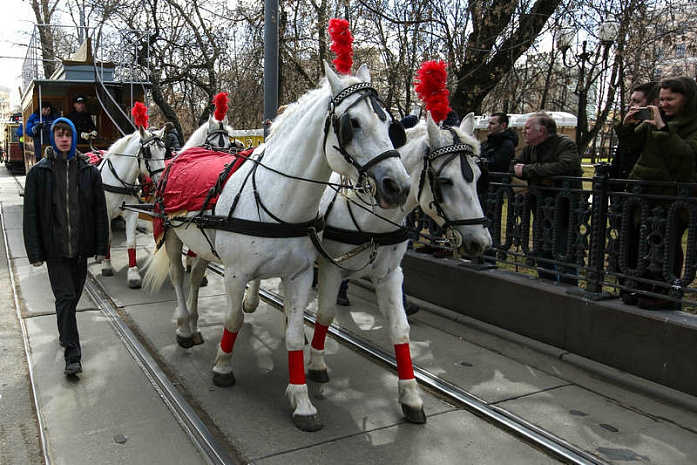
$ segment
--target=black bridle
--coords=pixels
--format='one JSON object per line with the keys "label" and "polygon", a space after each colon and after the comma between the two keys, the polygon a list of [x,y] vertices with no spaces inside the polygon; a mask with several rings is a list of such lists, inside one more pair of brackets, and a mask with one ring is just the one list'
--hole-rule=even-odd
{"label": "black bridle", "polygon": [[[444,231],[453,226],[481,225],[485,227],[488,223],[488,219],[485,217],[451,220],[445,212],[441,204],[443,201],[443,195],[440,180],[440,175],[444,168],[454,160],[459,157],[460,161],[462,176],[469,183],[474,182],[474,174],[468,160],[469,157],[476,157],[473,148],[469,145],[461,142],[458,135],[452,128],[448,127],[453,136],[453,144],[445,146],[431,152],[428,146],[423,159],[423,167],[420,176],[417,200],[420,199],[426,178],[428,178],[433,198],[432,204],[435,208],[438,216],[444,220],[444,224],[441,227]],[[447,158],[436,171],[432,164],[437,158],[447,156]],[[483,169],[479,162],[480,169]]]}
{"label": "black bridle", "polygon": [[[219,122],[219,127],[213,130],[208,132],[204,143],[204,147],[209,148],[214,148],[225,149],[231,146],[230,140],[230,136],[227,131],[226,131],[222,122]],[[226,139],[229,143],[225,144]]]}
{"label": "black bridle", "polygon": [[[154,160],[151,150],[151,146],[156,145],[164,150],[165,145],[163,140],[159,136],[153,135],[145,139],[141,139],[140,144],[139,154],[134,157],[138,159],[138,170],[141,171],[141,162],[144,162],[150,177],[163,171],[165,167],[154,170],[151,167],[149,162]],[[113,186],[106,184],[102,185],[105,191],[120,194],[134,195],[137,198],[140,187],[138,183],[128,183],[121,178],[114,167],[111,159],[106,157],[106,164],[109,169],[121,186]],[[131,156],[133,155],[120,154],[120,156]],[[163,155],[162,160],[165,160]]]}
{"label": "black bridle", "polygon": [[[400,122],[395,120],[391,113],[383,109],[384,104],[370,82],[362,82],[347,87],[338,94],[330,99],[328,106],[328,114],[325,120],[324,133],[324,145],[325,151],[330,125],[336,135],[339,146],[333,146],[344,158],[347,162],[356,168],[359,174],[358,185],[360,185],[372,167],[386,159],[394,157],[400,158],[399,152],[394,149],[403,145],[406,141],[406,135],[403,127]],[[386,121],[389,114],[390,120],[389,135],[393,145],[393,149],[382,153],[362,165],[347,151],[346,146],[353,140],[353,129],[349,110],[363,101],[368,102],[381,121]],[[336,113],[337,108],[347,97],[360,92],[360,98],[353,102],[340,117]]]}

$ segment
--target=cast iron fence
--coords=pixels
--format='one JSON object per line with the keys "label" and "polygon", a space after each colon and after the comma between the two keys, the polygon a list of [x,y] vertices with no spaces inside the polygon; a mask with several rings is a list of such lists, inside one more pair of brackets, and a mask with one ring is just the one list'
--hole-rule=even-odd
{"label": "cast iron fence", "polygon": [[[697,265],[697,196],[697,184],[649,182],[612,179],[608,177],[609,164],[596,164],[594,178],[556,177],[553,186],[530,187],[517,183],[506,173],[492,173],[494,180],[480,198],[488,220],[494,246],[478,262],[529,273],[537,271],[549,278],[578,285],[578,291],[593,299],[617,297],[621,294],[635,292],[642,295],[676,301],[684,307],[697,307],[697,288],[693,287]],[[413,217],[418,229],[431,231],[433,239],[425,245],[443,250],[438,228],[428,217],[418,212]]]}

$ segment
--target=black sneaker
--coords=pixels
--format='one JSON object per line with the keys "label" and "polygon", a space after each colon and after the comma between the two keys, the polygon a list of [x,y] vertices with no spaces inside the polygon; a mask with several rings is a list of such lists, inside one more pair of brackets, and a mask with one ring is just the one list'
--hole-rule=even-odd
{"label": "black sneaker", "polygon": [[81,362],[78,360],[79,361],[66,362],[66,365],[64,370],[64,374],[68,376],[71,376],[82,372]]}

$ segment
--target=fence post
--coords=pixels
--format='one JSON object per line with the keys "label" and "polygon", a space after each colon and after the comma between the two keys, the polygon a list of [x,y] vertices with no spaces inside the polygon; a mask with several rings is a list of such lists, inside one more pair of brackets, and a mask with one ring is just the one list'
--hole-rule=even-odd
{"label": "fence post", "polygon": [[586,290],[588,293],[592,293],[600,297],[603,292],[602,290],[604,278],[606,234],[607,226],[609,173],[611,166],[609,163],[602,162],[595,165],[595,173],[592,184],[592,191],[593,199],[591,209],[591,228],[588,263]]}

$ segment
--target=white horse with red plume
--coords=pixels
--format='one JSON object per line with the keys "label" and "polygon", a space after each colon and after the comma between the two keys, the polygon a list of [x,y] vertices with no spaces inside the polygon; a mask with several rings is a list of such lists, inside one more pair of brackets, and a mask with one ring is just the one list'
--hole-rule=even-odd
{"label": "white horse with red plume", "polygon": [[[139,176],[148,177],[156,183],[165,167],[165,158],[164,129],[153,131],[145,129],[148,123],[147,106],[137,101],[131,111],[137,130],[133,133],[123,137],[112,144],[99,164],[109,217],[110,220],[121,217],[126,221],[126,245],[129,259],[127,277],[128,287],[140,289],[142,281],[136,257],[136,232],[138,216],[136,212],[120,208],[125,203],[139,202],[143,186],[138,181]],[[108,256],[102,261],[101,272],[103,276],[112,276],[114,272],[110,254],[112,234],[110,222],[109,235],[110,244]]]}
{"label": "white horse with red plume", "polygon": [[209,117],[208,121],[204,123],[194,131],[180,150],[181,152],[193,147],[207,147],[216,150],[227,150],[234,146],[233,128],[227,124],[227,115],[229,99],[227,92],[222,92],[215,95],[212,102],[215,107],[214,113]]}
{"label": "white horse with red plume", "polygon": [[[407,249],[409,231],[403,227],[407,214],[418,206],[448,232],[453,247],[458,247],[468,256],[477,257],[490,247],[491,239],[478,198],[477,186],[482,172],[477,164],[481,145],[474,135],[474,115],[470,112],[458,127],[439,127],[438,123],[444,120],[449,111],[448,92],[445,88],[447,66],[442,62],[425,62],[417,73],[416,90],[428,109],[427,120],[407,131],[407,144],[399,149],[404,164],[412,180],[410,194],[404,208],[387,210],[374,205],[365,193],[354,191],[344,194],[331,187],[326,190],[320,206],[327,223],[322,243],[328,255],[319,257],[318,308],[308,374],[311,379],[325,384],[329,380],[324,350],[326,335],[336,313],[336,296],[342,281],[351,278],[369,277],[375,287],[379,310],[386,320],[397,361],[399,401],[406,419],[417,424],[427,421],[414,375],[409,347],[410,329],[403,306],[402,292],[403,276],[400,264]],[[259,280],[251,282],[245,297],[245,312],[254,311],[259,303]],[[348,257],[338,263],[329,257]],[[340,182],[339,176],[335,174],[331,181]]]}
{"label": "white horse with red plume", "polygon": [[[146,287],[159,288],[168,271],[175,288],[178,304],[175,314],[178,340],[191,339],[198,330],[196,321],[191,321],[182,289],[183,270],[180,253],[183,242],[200,257],[191,271],[192,284],[200,281],[206,261],[214,261],[226,265],[225,284],[227,299],[223,335],[213,369],[213,382],[219,386],[232,386],[235,382],[231,358],[238,333],[243,323],[242,300],[247,282],[259,278],[281,277],[285,290],[285,310],[287,321],[285,340],[288,353],[290,381],[286,391],[297,428],[314,432],[322,427],[317,410],[310,401],[305,380],[303,355],[304,337],[303,312],[309,300],[313,263],[318,255],[313,242],[323,227],[323,221],[318,212],[320,199],[332,172],[336,171],[357,180],[365,188],[375,193],[375,201],[385,207],[403,205],[408,194],[409,179],[390,138],[404,138],[404,132],[394,125],[371,84],[368,69],[363,65],[355,75],[338,75],[325,63],[326,80],[320,88],[307,93],[278,117],[265,144],[255,150],[221,188],[214,208],[205,202],[199,211],[169,213],[166,201],[171,180],[177,169],[176,161],[171,163],[160,184],[159,200],[164,214],[164,239],[146,275]],[[338,34],[349,40],[348,22],[342,20],[331,20],[329,30],[333,37]],[[338,72],[349,73],[350,67],[342,66]],[[189,302],[195,302],[197,296],[192,293]]]}

